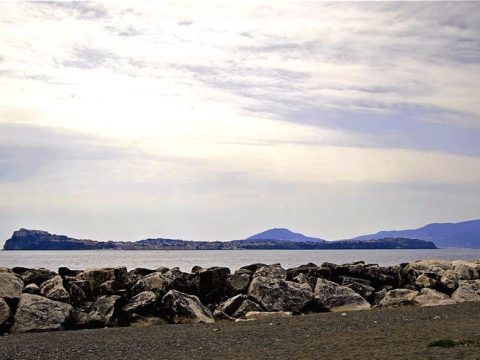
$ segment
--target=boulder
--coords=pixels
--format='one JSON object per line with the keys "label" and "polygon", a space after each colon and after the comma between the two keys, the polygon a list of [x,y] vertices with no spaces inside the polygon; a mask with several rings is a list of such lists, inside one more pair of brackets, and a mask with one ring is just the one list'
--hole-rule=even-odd
{"label": "boulder", "polygon": [[283,318],[291,317],[292,316],[292,312],[279,311],[277,312],[264,312],[250,311],[245,315],[245,319],[248,320],[275,320]]}
{"label": "boulder", "polygon": [[197,296],[186,294],[176,290],[171,290],[162,298],[162,309],[165,316],[166,316],[170,323],[179,324],[204,323],[212,323],[215,321],[213,316],[209,309],[202,304]]}
{"label": "boulder", "polygon": [[242,266],[239,270],[245,270],[251,272],[251,274],[255,273],[260,267],[267,266],[266,264],[260,263],[255,263],[246,266]]}
{"label": "boulder", "polygon": [[88,313],[85,312],[80,310],[73,309],[70,315],[70,317],[68,321],[65,325],[66,328],[71,329],[84,329],[90,327],[90,319]]}
{"label": "boulder", "polygon": [[254,311],[255,312],[260,312],[265,310],[258,304],[248,299],[247,299],[242,302],[242,303],[232,316],[232,317],[237,318],[244,318],[247,313],[250,312]]}
{"label": "boulder", "polygon": [[378,306],[383,307],[388,307],[405,305],[409,305],[413,304],[414,300],[418,295],[417,291],[406,289],[401,288],[388,291],[384,298],[380,302]]}
{"label": "boulder", "polygon": [[383,299],[386,295],[388,291],[384,289],[383,290],[377,291],[374,294],[373,301],[372,305],[379,305],[379,304]]}
{"label": "boulder", "polygon": [[226,267],[214,267],[201,271],[196,274],[195,282],[197,286],[197,292],[200,298],[203,303],[208,304],[216,303],[221,300],[224,296],[224,292],[225,284],[227,277],[230,273],[230,269]]}
{"label": "boulder", "polygon": [[61,330],[64,329],[64,323],[68,320],[72,307],[71,305],[61,302],[48,299],[37,295],[27,294],[22,294],[20,300],[19,305],[14,318],[14,324],[11,330],[12,333]]}
{"label": "boulder", "polygon": [[128,284],[132,285],[145,276],[149,275],[157,271],[155,271],[155,270],[143,268],[136,268],[128,272],[127,276],[128,280],[127,279]]}
{"label": "boulder", "polygon": [[8,305],[3,298],[0,298],[0,331],[1,333],[2,325],[9,319],[10,315],[10,309]]}
{"label": "boulder", "polygon": [[300,274],[293,278],[293,282],[294,281],[300,284],[305,284],[309,285],[312,290],[314,289],[316,282],[316,278],[309,276],[304,273],[300,273]]}
{"label": "boulder", "polygon": [[108,280],[103,283],[100,286],[99,291],[100,289],[100,294],[105,295],[112,295],[117,294],[120,289],[121,291],[122,285],[115,280]]}
{"label": "boulder", "polygon": [[70,302],[70,296],[66,289],[64,288],[63,283],[63,278],[59,275],[57,275],[52,278],[48,280],[41,284],[40,289],[40,294],[52,300],[60,301],[68,303]]}
{"label": "boulder", "polygon": [[225,281],[225,289],[228,295],[229,296],[233,296],[239,294],[245,293],[247,292],[250,281],[250,276],[246,274],[235,274],[228,276],[226,280]]}
{"label": "boulder", "polygon": [[213,315],[215,321],[224,320],[233,321],[236,319],[219,310],[214,310]]}
{"label": "boulder", "polygon": [[77,284],[72,284],[69,290],[70,300],[71,304],[77,306],[87,301],[87,297],[83,289]]}
{"label": "boulder", "polygon": [[341,286],[331,281],[319,278],[315,287],[315,297],[323,306],[331,311],[336,311],[334,312],[343,311],[364,310],[370,308],[370,304],[360,295],[350,288],[345,286]]}
{"label": "boulder", "polygon": [[120,315],[120,312],[123,304],[121,296],[115,295],[106,295],[98,298],[95,302],[89,314],[89,322],[90,326],[95,327],[115,326],[123,324],[123,320]]}
{"label": "boulder", "polygon": [[303,309],[308,302],[312,300],[313,296],[313,292],[308,284],[300,284],[282,279],[277,277],[269,277],[257,276],[259,277],[254,277],[249,287],[248,294],[251,297],[268,311],[290,311],[298,313]]}
{"label": "boulder", "polygon": [[80,270],[72,270],[66,267],[60,267],[58,270],[58,275],[59,275],[63,278],[68,276],[69,277],[75,277],[81,273],[83,272]]}
{"label": "boulder", "polygon": [[216,310],[224,313],[230,316],[232,316],[238,309],[247,298],[245,295],[239,294],[221,303],[216,309]]}
{"label": "boulder", "polygon": [[365,299],[369,301],[373,301],[375,290],[376,289],[369,285],[369,281],[367,280],[360,279],[348,277],[344,277],[342,282],[342,286],[348,287],[360,295]]}
{"label": "boulder", "polygon": [[129,299],[123,308],[123,311],[128,314],[130,318],[134,318],[138,315],[143,316],[152,316],[159,315],[158,300],[158,295],[151,291],[145,291],[140,293]]}
{"label": "boulder", "polygon": [[128,280],[127,271],[126,267],[118,267],[116,268],[99,268],[87,269],[82,273],[78,275],[78,279],[83,280],[87,280],[90,284],[94,293],[96,294],[100,294],[100,288],[101,284],[109,280],[114,280],[122,286],[126,284]]}
{"label": "boulder", "polygon": [[46,281],[52,278],[58,274],[50,270],[42,268],[37,269],[33,269],[18,267],[13,268],[13,270],[16,275],[21,278],[26,285],[32,283],[34,283],[39,286]]}
{"label": "boulder", "polygon": [[480,280],[459,280],[457,289],[452,293],[451,298],[453,300],[460,303],[461,302],[480,301]]}
{"label": "boulder", "polygon": [[39,286],[34,283],[29,283],[31,284],[26,285],[23,290],[23,293],[26,293],[38,295],[40,294],[40,290]]}
{"label": "boulder", "polygon": [[435,288],[439,286],[439,282],[436,279],[435,274],[429,273],[421,273],[415,280],[415,285],[418,289],[427,288]]}
{"label": "boulder", "polygon": [[269,278],[282,279],[282,280],[286,279],[287,275],[286,270],[282,268],[280,264],[274,264],[270,265],[266,265],[261,267],[256,270],[253,276],[254,278],[257,277],[265,277]]}
{"label": "boulder", "polygon": [[9,299],[19,299],[21,296],[24,284],[24,282],[13,273],[7,272],[0,272],[0,298]]}
{"label": "boulder", "polygon": [[171,289],[173,285],[173,281],[165,277],[162,273],[158,272],[154,272],[139,279],[131,289],[132,294],[137,294],[144,291],[150,291],[162,294],[163,295]]}
{"label": "boulder", "polygon": [[180,271],[179,267],[175,267],[163,273],[164,278],[171,283],[171,288],[181,292],[194,295],[198,295],[198,276],[195,274],[191,274]]}
{"label": "boulder", "polygon": [[446,294],[429,288],[424,288],[420,290],[420,294],[414,298],[414,304],[422,307],[431,306],[447,305],[451,305],[457,302],[453,300]]}

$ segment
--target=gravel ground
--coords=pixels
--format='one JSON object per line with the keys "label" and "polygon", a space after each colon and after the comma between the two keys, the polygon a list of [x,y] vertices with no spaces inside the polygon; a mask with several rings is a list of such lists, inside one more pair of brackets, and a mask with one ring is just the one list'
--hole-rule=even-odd
{"label": "gravel ground", "polygon": [[300,316],[272,321],[220,322],[213,324],[183,325],[166,325],[146,327],[133,327],[10,335],[0,336],[0,359],[199,359],[387,359],[480,359],[480,347],[472,346],[449,348],[428,348],[428,342],[444,338],[480,342],[480,303],[464,303],[456,305],[426,308],[408,307],[351,312],[344,316],[337,313],[328,313]]}

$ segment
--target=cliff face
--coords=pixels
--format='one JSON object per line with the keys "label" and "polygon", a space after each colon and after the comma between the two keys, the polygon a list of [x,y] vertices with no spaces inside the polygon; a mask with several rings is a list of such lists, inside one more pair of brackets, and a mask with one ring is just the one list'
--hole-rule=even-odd
{"label": "cliff face", "polygon": [[132,242],[104,242],[71,238],[64,235],[55,235],[44,231],[21,229],[14,232],[11,238],[7,240],[4,246],[4,250],[84,250],[107,249],[140,250],[159,250],[163,249],[194,250],[224,250],[247,249],[287,249],[291,250],[302,249],[436,249],[435,243],[414,239],[389,238],[364,241],[357,240],[335,241],[315,241],[267,240],[239,240],[224,242],[219,241],[213,242],[164,239],[149,239]]}
{"label": "cliff face", "polygon": [[4,246],[4,250],[78,250],[101,249],[111,249],[115,248],[115,244],[112,242],[100,242],[89,240],[83,240],[75,239],[62,235],[51,234],[45,231],[22,229],[14,232],[11,238],[6,241]]}

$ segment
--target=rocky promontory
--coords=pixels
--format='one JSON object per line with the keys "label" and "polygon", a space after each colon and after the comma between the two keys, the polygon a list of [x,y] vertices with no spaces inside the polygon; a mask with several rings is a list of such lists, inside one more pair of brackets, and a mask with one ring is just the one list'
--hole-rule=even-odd
{"label": "rocky promontory", "polygon": [[205,269],[197,266],[189,273],[163,267],[155,269],[137,268],[127,272],[126,267],[73,270],[63,267],[56,272],[45,269],[33,269],[18,267],[12,269],[0,268],[0,331],[14,333],[91,328],[170,323],[210,323],[221,320],[236,321],[282,317],[317,312],[339,312],[370,309],[374,307],[423,306],[446,305],[469,301],[480,301],[480,261],[469,261],[424,260],[386,267],[358,262],[340,265],[325,262],[319,266],[312,263],[284,270],[280,265],[253,264],[242,267],[233,273],[227,267],[214,267]]}

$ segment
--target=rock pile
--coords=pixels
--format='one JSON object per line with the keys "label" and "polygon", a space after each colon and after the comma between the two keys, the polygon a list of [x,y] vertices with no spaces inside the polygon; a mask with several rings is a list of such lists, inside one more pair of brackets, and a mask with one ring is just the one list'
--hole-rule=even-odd
{"label": "rock pile", "polygon": [[57,273],[44,269],[30,269],[18,267],[12,269],[0,268],[0,333],[10,333],[122,326],[134,324],[186,323],[211,323],[217,320],[231,320],[268,319],[313,312],[365,310],[373,307],[410,306],[432,306],[453,304],[466,301],[480,301],[480,261],[421,260],[387,267],[359,262],[340,265],[325,263],[319,266],[311,263],[286,270],[279,265],[254,264],[242,267],[232,274],[228,268],[222,267],[203,268],[195,266],[191,273],[181,272],[179,268],[137,269],[129,271],[124,267],[91,269],[83,271],[60,268]]}

